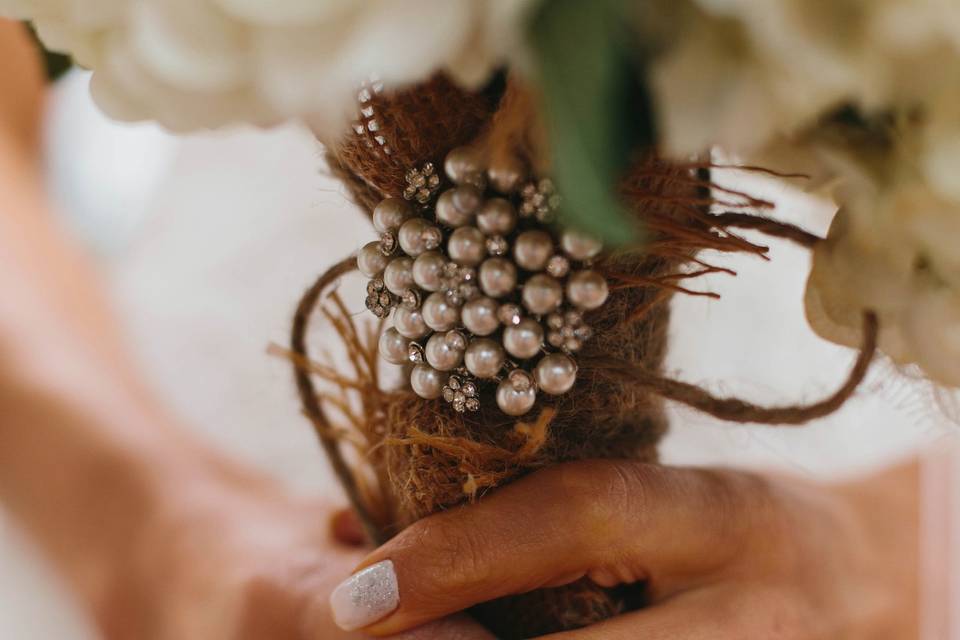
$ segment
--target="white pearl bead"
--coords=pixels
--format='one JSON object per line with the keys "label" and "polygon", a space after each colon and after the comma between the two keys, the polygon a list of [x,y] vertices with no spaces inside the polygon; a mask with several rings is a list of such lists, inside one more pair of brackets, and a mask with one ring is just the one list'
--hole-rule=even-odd
{"label": "white pearl bead", "polygon": [[415,282],[418,286],[426,291],[431,292],[437,291],[441,289],[444,269],[447,261],[439,252],[429,251],[418,256],[414,262],[413,267],[413,277]]}
{"label": "white pearl bead", "polygon": [[496,400],[499,408],[508,415],[517,417],[528,413],[535,403],[536,399],[536,390],[533,385],[523,389],[517,389],[509,379],[505,379],[499,384],[496,394]]}
{"label": "white pearl bead", "polygon": [[460,227],[453,232],[448,243],[448,254],[452,260],[458,264],[466,266],[475,266],[481,263],[486,254],[486,243],[484,235],[476,227]]}
{"label": "white pearl bead", "polygon": [[439,372],[428,365],[423,363],[418,363],[413,368],[410,375],[410,380],[411,386],[416,394],[422,398],[427,399],[434,399],[439,398],[442,394],[442,390],[449,376],[447,373]]}
{"label": "white pearl bead", "polygon": [[549,395],[561,395],[569,391],[573,386],[576,380],[577,368],[573,360],[565,354],[555,353],[546,356],[540,360],[534,370],[535,380],[540,389]]}
{"label": "white pearl bead", "polygon": [[436,249],[442,241],[442,235],[439,228],[422,218],[417,217],[406,221],[400,228],[398,238],[401,248],[407,255],[415,257],[429,250]]}
{"label": "white pearl bead", "polygon": [[568,230],[563,233],[561,240],[562,249],[574,260],[582,261],[591,259],[595,257],[602,251],[603,245],[602,241],[590,235],[580,231],[574,230]]}
{"label": "white pearl bead", "polygon": [[537,274],[528,280],[523,286],[522,299],[524,306],[532,313],[539,315],[547,314],[557,309],[563,301],[563,288],[559,281],[552,277],[544,274]]}
{"label": "white pearl bead", "polygon": [[488,258],[481,266],[479,272],[480,285],[485,294],[493,298],[500,298],[514,291],[517,283],[517,270],[512,262],[504,258]]}
{"label": "white pearl bead", "polygon": [[445,295],[440,292],[435,292],[428,296],[422,307],[422,312],[423,318],[428,327],[436,331],[446,331],[451,329],[455,326],[459,319],[460,313],[459,309],[448,302]]}
{"label": "white pearl bead", "polygon": [[482,336],[489,335],[498,329],[500,323],[497,314],[500,303],[488,297],[480,297],[466,303],[462,310],[462,321],[465,328],[475,335]]}
{"label": "white pearl bead", "polygon": [[409,340],[399,333],[396,328],[390,327],[381,334],[379,341],[379,353],[384,359],[393,364],[403,364],[408,361],[408,352]]}
{"label": "white pearl bead", "polygon": [[484,166],[480,152],[472,147],[463,146],[451,150],[446,157],[444,163],[445,173],[454,184],[469,184],[482,185],[484,180]]}
{"label": "white pearl bead", "polygon": [[512,157],[506,157],[500,159],[489,167],[487,174],[490,182],[494,189],[501,193],[510,194],[516,191],[526,176],[525,168],[522,162]]}
{"label": "white pearl bead", "polygon": [[571,275],[567,283],[567,297],[572,304],[583,310],[591,310],[596,309],[603,305],[609,296],[609,288],[606,280],[599,272],[588,270],[586,271],[579,271]]}
{"label": "white pearl bead", "polygon": [[436,333],[431,336],[427,343],[425,350],[425,356],[427,361],[431,366],[439,371],[450,371],[460,366],[463,360],[464,354],[464,349],[461,344],[457,344],[451,338],[451,334],[456,332],[448,333]]}
{"label": "white pearl bead", "polygon": [[509,354],[517,358],[528,359],[539,353],[543,342],[544,332],[541,324],[530,318],[525,318],[516,325],[505,327],[503,334],[503,344]]}
{"label": "white pearl bead", "polygon": [[430,332],[419,309],[412,309],[402,306],[397,306],[393,313],[393,320],[394,326],[401,335],[411,340],[418,340]]}
{"label": "white pearl bead", "polygon": [[476,187],[469,185],[462,185],[443,192],[438,199],[435,209],[437,220],[444,225],[456,228],[470,224],[483,202],[483,195]]}
{"label": "white pearl bead", "polygon": [[396,295],[400,295],[415,285],[412,273],[413,262],[412,258],[407,257],[393,258],[384,271],[383,280],[388,290]]}
{"label": "white pearl bead", "polygon": [[357,265],[359,270],[366,276],[371,278],[379,276],[389,263],[390,258],[384,255],[380,248],[380,244],[377,240],[367,244],[357,253]]}
{"label": "white pearl bead", "polygon": [[403,199],[397,198],[389,198],[379,203],[375,208],[373,214],[373,223],[378,232],[382,233],[389,232],[396,232],[405,221],[414,215],[414,211],[412,205]]}
{"label": "white pearl bead", "polygon": [[554,251],[553,239],[548,233],[538,230],[530,230],[522,233],[517,237],[514,247],[514,257],[519,266],[529,271],[543,271]]}
{"label": "white pearl bead", "polygon": [[499,343],[487,338],[472,340],[466,351],[464,359],[468,371],[475,376],[482,379],[494,378],[499,372],[505,361],[505,352]]}
{"label": "white pearl bead", "polygon": [[484,203],[477,215],[477,226],[484,233],[491,236],[507,236],[513,231],[517,224],[518,216],[514,206],[504,198],[491,198]]}

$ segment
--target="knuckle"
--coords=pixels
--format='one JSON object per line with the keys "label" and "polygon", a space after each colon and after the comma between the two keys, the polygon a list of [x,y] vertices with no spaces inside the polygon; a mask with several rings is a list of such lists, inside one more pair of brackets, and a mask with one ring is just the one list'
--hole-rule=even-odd
{"label": "knuckle", "polygon": [[563,465],[557,468],[567,505],[565,511],[574,515],[580,530],[594,542],[618,538],[637,525],[637,518],[644,517],[655,494],[656,472],[647,465],[635,462],[616,460],[594,460]]}
{"label": "knuckle", "polygon": [[446,592],[468,593],[487,578],[489,571],[489,554],[485,546],[483,538],[467,518],[452,518],[450,514],[443,514],[419,521],[410,528],[407,542],[416,557],[417,568],[415,577],[416,587],[420,592],[439,596]]}
{"label": "knuckle", "polygon": [[744,497],[741,488],[733,486],[724,472],[706,470],[701,472],[704,488],[701,498],[708,509],[712,523],[712,530],[720,541],[737,540],[737,534],[744,521],[744,515],[750,514],[751,510],[745,509],[743,505]]}

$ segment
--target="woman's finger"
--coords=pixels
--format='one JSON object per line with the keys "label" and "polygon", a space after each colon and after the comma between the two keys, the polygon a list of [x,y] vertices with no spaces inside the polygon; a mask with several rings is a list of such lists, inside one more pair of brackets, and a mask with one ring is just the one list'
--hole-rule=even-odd
{"label": "woman's finger", "polygon": [[362,525],[353,509],[343,508],[336,511],[331,518],[330,524],[332,534],[335,540],[342,544],[354,547],[361,547],[368,544],[368,539]]}
{"label": "woman's finger", "polygon": [[9,136],[26,151],[34,154],[39,146],[41,107],[44,83],[41,60],[24,26],[18,22],[0,18],[0,135]]}
{"label": "woman's finger", "polygon": [[589,574],[601,585],[655,578],[669,583],[671,576],[701,575],[722,564],[743,542],[737,529],[740,519],[728,513],[739,490],[730,486],[736,476],[713,472],[671,469],[623,461],[569,463],[537,473],[506,487],[482,503],[433,516],[418,522],[372,554],[361,565],[359,571],[337,588],[331,600],[337,624],[375,635],[390,635],[498,597],[564,584]]}

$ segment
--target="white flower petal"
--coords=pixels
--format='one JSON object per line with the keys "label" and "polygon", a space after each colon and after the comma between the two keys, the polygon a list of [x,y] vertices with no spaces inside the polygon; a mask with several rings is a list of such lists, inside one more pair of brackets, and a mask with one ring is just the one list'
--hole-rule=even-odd
{"label": "white flower petal", "polygon": [[343,126],[354,113],[357,86],[375,72],[393,87],[424,80],[443,69],[473,87],[482,82],[519,47],[522,15],[535,0],[373,0],[123,0],[0,0],[0,10],[35,19],[47,44],[74,55],[80,63],[95,70],[94,90],[100,103],[125,118],[149,118],[180,130],[226,125],[238,121],[277,122],[293,118],[305,119],[324,129]]}
{"label": "white flower petal", "polygon": [[960,386],[960,299],[950,291],[934,291],[915,297],[905,318],[904,326],[904,336],[915,356],[916,360],[933,379],[945,385]]}
{"label": "white flower petal", "polygon": [[[227,13],[254,25],[279,27],[286,26],[296,27],[315,23],[335,21],[340,15],[353,12],[369,0],[212,0],[213,3]],[[378,1],[370,4],[382,4]],[[397,2],[402,5],[402,0]]]}
{"label": "white flower petal", "polygon": [[248,72],[249,62],[245,33],[242,25],[229,19],[206,3],[193,0],[167,0],[163,2],[143,2],[134,6],[130,20],[130,42],[139,59],[154,74],[175,86],[186,90],[209,91],[223,91],[238,88],[244,83]]}

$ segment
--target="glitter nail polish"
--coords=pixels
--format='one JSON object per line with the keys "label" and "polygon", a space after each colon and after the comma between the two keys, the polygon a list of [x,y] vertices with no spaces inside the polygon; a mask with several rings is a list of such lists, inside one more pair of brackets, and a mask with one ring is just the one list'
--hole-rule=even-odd
{"label": "glitter nail polish", "polygon": [[367,626],[383,618],[395,610],[399,603],[399,594],[396,574],[392,560],[385,560],[357,572],[338,586],[329,597],[334,620],[340,628],[349,631]]}

